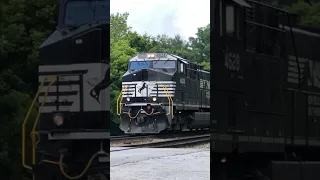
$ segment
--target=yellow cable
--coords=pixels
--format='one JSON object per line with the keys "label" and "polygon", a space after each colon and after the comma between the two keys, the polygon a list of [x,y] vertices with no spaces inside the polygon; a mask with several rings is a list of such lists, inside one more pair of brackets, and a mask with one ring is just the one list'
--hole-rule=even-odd
{"label": "yellow cable", "polygon": [[145,111],[146,114],[148,115],[152,115],[154,110],[153,108],[150,114]]}
{"label": "yellow cable", "polygon": [[80,179],[87,171],[92,163],[93,159],[98,155],[100,154],[104,154],[108,156],[109,155],[105,152],[101,153],[102,152],[98,152],[94,154],[90,159],[84,169],[79,175],[75,176],[71,176],[66,173],[63,167],[63,161],[64,155],[62,154],[60,155],[59,166],[60,170],[62,174],[63,175],[67,178],[71,180]]}
{"label": "yellow cable", "polygon": [[134,117],[132,117],[130,111],[127,113],[130,118],[133,119],[137,117],[140,113],[142,110],[140,109],[136,114]]}

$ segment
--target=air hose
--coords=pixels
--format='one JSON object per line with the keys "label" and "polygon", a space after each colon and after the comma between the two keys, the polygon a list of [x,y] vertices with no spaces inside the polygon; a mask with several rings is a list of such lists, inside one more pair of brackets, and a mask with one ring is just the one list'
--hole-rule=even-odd
{"label": "air hose", "polygon": [[71,180],[74,180],[82,178],[88,170],[92,163],[94,159],[95,158],[99,155],[102,155],[103,154],[108,156],[109,154],[104,151],[100,151],[96,153],[89,159],[89,160],[83,171],[78,175],[74,176],[71,176],[66,173],[63,167],[63,160],[65,155],[63,154],[60,155],[59,166],[60,170],[62,174],[62,175]]}

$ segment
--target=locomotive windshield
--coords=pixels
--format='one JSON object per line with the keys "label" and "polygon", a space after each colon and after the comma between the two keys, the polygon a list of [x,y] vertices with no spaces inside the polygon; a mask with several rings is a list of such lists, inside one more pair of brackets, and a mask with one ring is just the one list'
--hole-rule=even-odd
{"label": "locomotive windshield", "polygon": [[161,60],[155,60],[153,61],[136,61],[130,62],[129,70],[130,70],[147,69],[151,68],[152,69],[159,69],[174,70],[176,67],[176,61],[170,60],[165,61]]}
{"label": "locomotive windshield", "polygon": [[109,11],[107,0],[100,1],[96,0],[97,1],[72,1],[68,3],[67,2],[64,23],[65,24],[69,26],[75,26],[88,23],[92,23],[94,21],[100,20],[104,20],[109,18],[109,13],[105,13]]}
{"label": "locomotive windshield", "polygon": [[130,65],[129,70],[135,70],[142,69],[146,69],[150,68],[150,63],[151,65],[150,61],[134,61],[136,62],[131,62]]}

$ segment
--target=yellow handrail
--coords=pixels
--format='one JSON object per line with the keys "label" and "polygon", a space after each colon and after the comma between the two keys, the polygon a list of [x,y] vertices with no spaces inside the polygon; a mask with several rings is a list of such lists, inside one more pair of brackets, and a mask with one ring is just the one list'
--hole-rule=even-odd
{"label": "yellow handrail", "polygon": [[[166,96],[168,100],[169,106],[167,115],[170,115],[171,113],[172,118],[174,117],[173,112],[173,100],[169,93],[169,91],[167,87],[165,86],[167,85],[161,85],[163,88],[166,94]],[[126,89],[127,87],[126,85],[121,91],[117,99],[117,115],[120,115],[122,110],[121,109],[122,105],[123,93]]]}
{"label": "yellow handrail", "polygon": [[117,106],[116,104],[117,111],[117,115],[120,115],[122,110],[121,111],[122,107],[122,102],[123,96],[123,92],[126,90],[127,86],[124,86],[124,87],[121,91],[117,99]]}
{"label": "yellow handrail", "polygon": [[[39,143],[35,141],[35,136],[37,132],[36,131],[36,127],[37,127],[40,116],[40,113],[43,107],[47,96],[50,88],[56,81],[57,81],[56,76],[53,81],[51,81],[47,87],[47,89],[44,96],[43,101],[42,100],[41,105],[38,112],[37,116],[33,125],[32,132],[31,130],[32,140],[32,163],[35,164],[36,162],[36,144]],[[39,139],[39,136],[38,137]]]}
{"label": "yellow handrail", "polygon": [[169,111],[167,115],[170,115],[170,111],[171,113],[172,119],[174,117],[173,112],[173,101],[170,95],[167,87],[165,86],[167,85],[162,85],[162,86],[166,92],[165,92],[168,99],[169,105]]}
{"label": "yellow handrail", "polygon": [[173,103],[174,103],[172,98],[169,94],[169,90],[168,89],[166,85],[165,88],[171,101],[171,108],[172,118],[174,117],[173,113],[174,115],[173,107]]}
{"label": "yellow handrail", "polygon": [[[25,147],[26,141],[26,136],[25,138],[26,130],[26,125],[31,113],[36,101],[45,82],[49,77],[58,77],[56,76],[46,76],[42,81],[34,98],[29,108],[26,116],[22,124],[22,163],[23,167],[28,168],[26,169],[32,170],[32,167],[26,164],[25,160],[25,156],[26,146]],[[39,142],[35,142],[35,135],[39,135],[33,130],[31,133],[32,137],[32,145],[34,150],[33,151],[34,153],[31,155],[33,155],[32,160],[33,158],[33,165],[35,162],[35,149],[34,146]],[[50,83],[47,90],[44,98],[47,96],[50,86],[56,81]],[[40,111],[38,111],[37,119],[38,118],[39,120],[40,115]],[[42,107],[44,104],[44,99],[42,103]],[[34,126],[35,128],[35,125]]]}

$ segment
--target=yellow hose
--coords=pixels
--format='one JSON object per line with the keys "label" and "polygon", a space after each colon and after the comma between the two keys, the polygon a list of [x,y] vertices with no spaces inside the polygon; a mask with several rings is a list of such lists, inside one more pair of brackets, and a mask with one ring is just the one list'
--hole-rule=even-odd
{"label": "yellow hose", "polygon": [[59,166],[60,170],[62,174],[62,175],[71,180],[74,180],[82,178],[88,170],[90,166],[91,165],[94,158],[100,154],[104,154],[108,156],[109,155],[105,152],[101,153],[102,152],[98,152],[94,154],[90,159],[84,169],[79,175],[75,176],[71,176],[66,173],[63,167],[63,161],[64,155],[62,154],[60,155]]}

